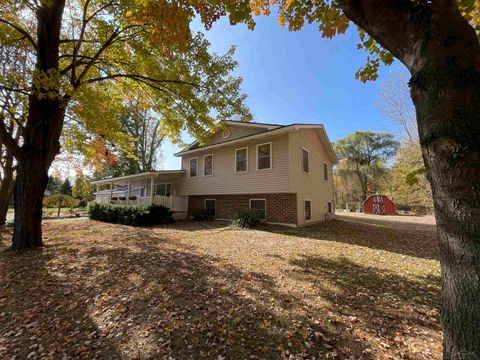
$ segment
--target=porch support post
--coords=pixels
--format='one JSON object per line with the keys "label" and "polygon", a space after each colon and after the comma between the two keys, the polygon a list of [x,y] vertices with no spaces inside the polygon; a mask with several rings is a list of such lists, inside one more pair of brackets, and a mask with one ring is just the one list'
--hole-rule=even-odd
{"label": "porch support post", "polygon": [[110,198],[109,202],[113,201],[112,200],[113,194],[113,182],[111,182],[110,185]]}
{"label": "porch support post", "polygon": [[96,202],[100,197],[99,196],[99,189],[100,187],[98,183],[96,186],[96,191],[95,198]]}
{"label": "porch support post", "polygon": [[151,204],[153,204],[154,192],[154,178],[153,176],[151,177],[150,196]]}
{"label": "porch support post", "polygon": [[128,183],[128,187],[127,196],[126,203],[129,204],[131,195],[131,180],[129,180]]}

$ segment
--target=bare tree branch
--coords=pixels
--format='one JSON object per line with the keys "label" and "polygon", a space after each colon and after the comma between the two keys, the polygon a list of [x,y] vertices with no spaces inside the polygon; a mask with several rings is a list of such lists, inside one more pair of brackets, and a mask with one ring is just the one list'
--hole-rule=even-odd
{"label": "bare tree branch", "polygon": [[4,123],[3,119],[4,118],[0,119],[0,139],[1,143],[5,145],[17,159],[23,159],[25,155],[21,148],[19,147],[17,143],[8,131]]}
{"label": "bare tree branch", "polygon": [[3,90],[16,92],[21,93],[28,96],[30,94],[28,90],[29,89],[25,89],[13,88],[0,84],[0,89]]}

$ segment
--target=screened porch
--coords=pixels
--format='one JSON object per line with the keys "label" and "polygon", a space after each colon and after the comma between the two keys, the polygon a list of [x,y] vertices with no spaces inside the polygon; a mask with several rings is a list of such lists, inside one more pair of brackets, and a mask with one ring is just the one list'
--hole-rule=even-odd
{"label": "screened porch", "polygon": [[180,170],[164,170],[137,174],[114,178],[99,180],[91,183],[97,187],[95,194],[95,202],[102,203],[109,203],[147,206],[152,204],[165,206],[176,212],[187,212],[187,197],[181,195],[181,178],[186,171]]}

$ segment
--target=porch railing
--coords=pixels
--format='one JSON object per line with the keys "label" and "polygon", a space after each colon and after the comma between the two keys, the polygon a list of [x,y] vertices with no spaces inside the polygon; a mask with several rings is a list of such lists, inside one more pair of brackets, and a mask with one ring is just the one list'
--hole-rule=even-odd
{"label": "porch railing", "polygon": [[186,199],[180,197],[154,196],[153,198],[153,202],[151,197],[135,197],[135,199],[122,199],[118,197],[113,197],[111,200],[109,196],[99,196],[94,200],[99,203],[109,203],[111,202],[117,204],[134,205],[147,206],[152,204],[164,206],[173,210],[174,211],[186,211],[187,207],[187,203]]}

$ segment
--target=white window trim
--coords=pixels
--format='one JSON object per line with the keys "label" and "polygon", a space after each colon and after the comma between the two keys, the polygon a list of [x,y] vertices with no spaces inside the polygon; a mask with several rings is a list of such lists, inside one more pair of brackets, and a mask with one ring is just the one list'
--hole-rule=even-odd
{"label": "white window trim", "polygon": [[[208,177],[213,176],[214,172],[214,158],[213,154],[208,154],[203,156],[203,176]],[[206,161],[205,163],[205,158],[209,156],[213,157],[212,158],[212,173],[208,175],[206,174],[205,173],[205,167]]]}
{"label": "white window trim", "polygon": [[207,201],[214,201],[215,203],[215,213],[214,217],[216,217],[216,210],[217,208],[216,203],[216,199],[204,199],[204,207],[205,211],[207,209],[206,204]]}
{"label": "white window trim", "polygon": [[155,193],[154,191],[154,196],[167,196],[165,195],[157,195],[157,190],[158,186],[163,185],[170,185],[170,196],[172,196],[172,183],[158,183],[157,185],[156,183],[154,189]]}
{"label": "white window trim", "polygon": [[[329,170],[328,172],[329,168],[328,165],[324,160],[323,165],[324,163],[323,172],[323,179],[324,181],[328,181],[329,177]],[[325,179],[325,169],[328,171],[326,171],[327,177],[327,179]]]}
{"label": "white window trim", "polygon": [[[190,178],[194,177],[198,177],[198,157],[193,157],[189,158],[189,166],[188,170],[189,172],[189,176]],[[196,165],[196,175],[194,176],[191,175],[191,161],[193,160],[195,159],[197,160]]]}
{"label": "white window trim", "polygon": [[[235,149],[234,169],[234,172],[237,173],[244,173],[248,172],[248,166],[249,160],[248,151],[248,147],[242,147],[244,148],[239,148]],[[237,171],[237,152],[241,150],[246,150],[246,170],[244,171]]]}
{"label": "white window trim", "polygon": [[[313,217],[312,210],[312,201],[309,199],[304,199],[304,203],[303,210],[304,220],[305,222],[312,221]],[[306,213],[305,208],[306,202],[310,202],[310,219],[306,219]]]}
{"label": "white window trim", "polygon": [[[306,148],[302,146],[301,163],[302,172],[306,174],[310,174],[310,151]],[[305,172],[303,166],[303,153],[304,149],[307,153],[308,163],[308,172]]]}
{"label": "white window trim", "polygon": [[249,199],[249,207],[250,211],[252,209],[251,206],[251,202],[254,201],[264,201],[265,205],[265,217],[264,219],[260,219],[266,221],[267,217],[267,206],[266,202],[267,202],[265,198],[251,198],[253,199]]}
{"label": "white window trim", "polygon": [[[272,148],[273,150],[272,142],[265,142],[267,143],[257,144],[256,147],[256,170],[258,171],[271,170],[272,168],[273,161],[272,154]],[[269,168],[259,169],[258,152],[259,147],[268,144],[270,145],[270,166]]]}

